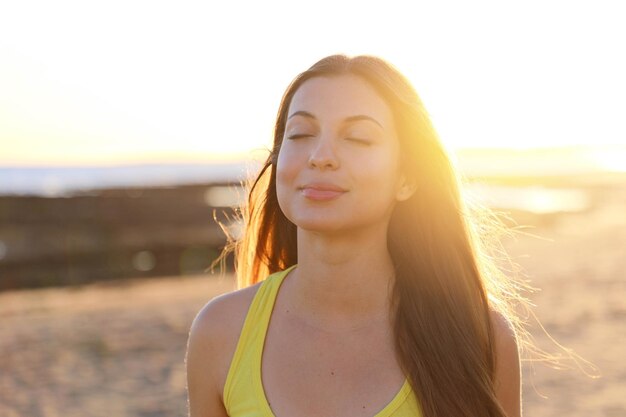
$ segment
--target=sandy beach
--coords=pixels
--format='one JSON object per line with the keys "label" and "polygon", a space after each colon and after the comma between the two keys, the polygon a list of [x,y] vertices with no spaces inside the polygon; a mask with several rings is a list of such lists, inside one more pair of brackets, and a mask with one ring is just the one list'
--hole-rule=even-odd
{"label": "sandy beach", "polygon": [[[0,415],[4,417],[151,416],[187,416],[184,357],[189,326],[197,311],[211,298],[234,288],[232,276],[205,275],[110,282],[79,287],[21,290],[0,293]],[[504,244],[512,260],[518,264],[533,286],[541,289],[530,296],[537,315],[549,333],[561,344],[595,365],[597,370],[582,361],[580,370],[572,360],[564,360],[565,369],[558,370],[541,363],[524,362],[523,399],[525,416],[544,417],[560,415],[594,417],[626,416],[626,363],[624,359],[626,340],[626,200],[623,193],[612,197],[589,212],[561,214],[504,240]],[[535,326],[532,331],[540,347],[551,353],[562,352]]]}

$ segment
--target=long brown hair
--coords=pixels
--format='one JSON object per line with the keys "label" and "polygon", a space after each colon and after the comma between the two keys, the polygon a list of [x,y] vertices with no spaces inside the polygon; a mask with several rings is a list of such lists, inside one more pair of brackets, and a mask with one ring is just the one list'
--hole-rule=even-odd
{"label": "long brown hair", "polygon": [[519,283],[508,279],[501,273],[483,242],[484,231],[477,227],[477,211],[470,210],[460,191],[461,178],[440,140],[418,95],[407,78],[389,62],[372,55],[349,56],[338,54],[321,59],[293,80],[282,97],[275,124],[273,148],[256,177],[247,183],[247,202],[239,208],[244,226],[242,237],[230,240],[221,255],[234,251],[238,288],[247,287],[278,271],[297,263],[296,226],[287,219],[279,207],[276,191],[276,162],[283,138],[287,113],[292,97],[303,82],[313,77],[352,74],[363,78],[384,98],[392,110],[402,150],[401,166],[417,185],[417,190],[410,199],[396,203],[389,225],[387,241],[396,276],[392,294],[392,307],[396,353],[422,408],[424,417],[477,416],[505,417],[505,413],[497,400],[494,389],[495,369],[495,345],[491,309],[500,312],[519,333],[522,328],[514,313],[516,302],[523,299],[519,294]]}

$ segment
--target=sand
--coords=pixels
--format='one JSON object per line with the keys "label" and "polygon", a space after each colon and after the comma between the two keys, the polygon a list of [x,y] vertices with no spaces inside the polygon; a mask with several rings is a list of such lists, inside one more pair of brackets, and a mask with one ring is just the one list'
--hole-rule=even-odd
{"label": "sand", "polygon": [[[63,417],[88,416],[187,416],[184,357],[189,326],[197,311],[211,298],[234,288],[232,277],[221,280],[218,276],[203,275],[96,284],[82,287],[15,291],[0,293],[0,416]],[[540,363],[524,363],[523,400],[525,416],[626,416],[626,280],[626,204],[607,204],[589,213],[561,215],[549,225],[524,230],[539,237],[518,235],[516,239],[507,238],[504,245],[534,286],[542,289],[531,296],[537,315],[550,334],[563,345],[597,366],[597,371],[584,363],[581,371],[573,361],[565,361],[572,369],[557,370]],[[554,353],[560,352],[535,326],[532,330],[540,347]],[[600,378],[591,378],[584,372],[600,374]]]}

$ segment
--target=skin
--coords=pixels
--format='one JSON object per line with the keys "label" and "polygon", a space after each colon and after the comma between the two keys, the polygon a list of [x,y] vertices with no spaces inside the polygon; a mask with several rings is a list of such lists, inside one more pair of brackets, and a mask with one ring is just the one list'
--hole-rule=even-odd
{"label": "skin", "polygon": [[[262,360],[262,378],[265,394],[276,416],[372,416],[386,405],[400,389],[405,377],[395,359],[389,309],[390,281],[393,277],[393,266],[386,245],[387,226],[394,204],[411,196],[415,189],[397,169],[400,149],[391,108],[364,80],[351,74],[332,77],[317,77],[305,81],[295,94],[288,110],[289,117],[276,165],[276,187],[279,204],[286,217],[298,226],[298,266],[288,274],[280,288],[267,332]],[[191,328],[186,356],[190,417],[226,416],[222,398],[224,383],[248,307],[260,283],[219,296],[208,302],[195,318]],[[519,394],[519,368],[515,366],[517,351],[514,335],[499,315],[495,315],[498,352],[498,393],[509,416],[520,417]],[[306,197],[298,187],[313,181],[333,182],[346,190],[340,197],[328,201],[316,201]],[[354,115],[366,115],[375,120],[345,120]],[[303,111],[308,114],[291,115]]]}
{"label": "skin", "polygon": [[[390,107],[365,82],[353,75],[329,78],[316,77],[305,82],[294,95],[287,115],[303,110],[312,114],[315,118],[298,115],[288,118],[284,139],[278,156],[276,178],[277,195],[280,206],[286,217],[298,226],[298,266],[291,278],[294,312],[319,327],[339,329],[361,323],[368,323],[373,317],[379,317],[388,310],[387,284],[393,273],[393,265],[386,246],[387,225],[395,202],[410,195],[401,189],[403,183],[397,171],[397,162],[400,150]],[[314,181],[329,181],[348,190],[336,200],[320,202],[305,198],[298,187]],[[345,122],[347,117],[367,114],[383,126],[369,120]]]}
{"label": "skin", "polygon": [[491,311],[491,316],[495,332],[496,356],[496,371],[495,392],[498,399],[508,417],[522,417],[521,369],[519,352],[516,334],[511,325],[505,317],[495,311]]}

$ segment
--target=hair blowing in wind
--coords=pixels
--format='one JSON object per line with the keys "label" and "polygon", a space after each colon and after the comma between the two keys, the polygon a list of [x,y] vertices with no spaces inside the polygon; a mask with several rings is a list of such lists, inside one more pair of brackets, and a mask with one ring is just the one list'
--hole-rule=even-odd
{"label": "hair blowing in wind", "polygon": [[498,221],[486,209],[474,210],[462,199],[460,177],[445,150],[417,93],[407,78],[388,62],[375,56],[365,55],[350,57],[339,53],[322,59],[293,79],[282,97],[275,124],[273,146],[258,175],[247,183],[247,202],[238,210],[245,228],[239,239],[230,238],[218,261],[234,250],[238,289],[246,287],[273,273],[297,263],[297,227],[285,217],[278,203],[276,191],[276,163],[284,134],[288,109],[292,98],[301,84],[312,77],[348,74],[362,77],[389,105],[393,113],[401,148],[401,167],[417,186],[417,191],[408,199],[395,205],[388,228],[387,245],[394,265],[395,277],[391,304],[396,355],[419,400],[425,417],[478,416],[505,417],[504,412],[495,395],[495,344],[491,309],[503,315],[523,343],[529,345],[522,321],[515,311],[527,303],[521,292],[527,287],[502,272],[496,265],[489,230],[498,229]]}

